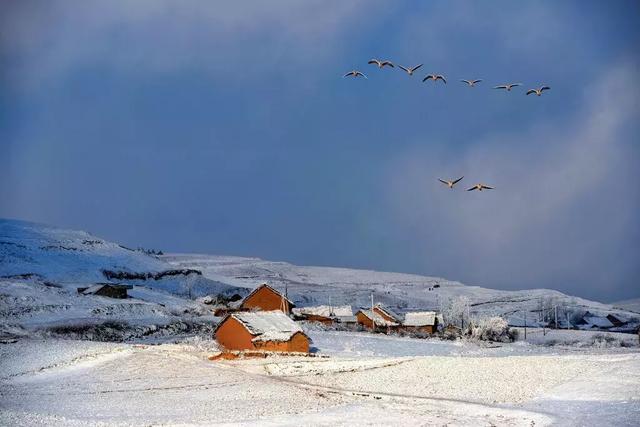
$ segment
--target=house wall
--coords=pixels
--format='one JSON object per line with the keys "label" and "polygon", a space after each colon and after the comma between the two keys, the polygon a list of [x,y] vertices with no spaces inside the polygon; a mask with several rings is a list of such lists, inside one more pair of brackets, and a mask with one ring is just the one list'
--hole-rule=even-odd
{"label": "house wall", "polygon": [[333,323],[333,319],[332,319],[328,317],[317,315],[306,315],[304,320],[312,322],[316,322],[324,324],[329,325]]}
{"label": "house wall", "polygon": [[373,323],[371,319],[370,319],[361,312],[358,312],[356,315],[357,323],[362,325],[367,328],[372,329]]}
{"label": "house wall", "polygon": [[309,351],[310,343],[308,337],[302,333],[298,332],[292,336],[290,340],[285,342],[277,341],[256,342],[255,345],[256,349],[267,351],[294,352],[301,352],[308,353]]}
{"label": "house wall", "polygon": [[[256,309],[264,311],[278,310],[282,310],[283,300],[281,296],[275,293],[265,286],[243,301],[241,308],[243,309],[252,310]],[[288,302],[284,299],[285,309],[285,313],[290,313],[291,308]]]}
{"label": "house wall", "polygon": [[429,326],[404,326],[403,329],[408,332],[426,333],[431,334],[435,333],[436,331],[436,327],[431,325],[427,325]]}
{"label": "house wall", "polygon": [[230,350],[246,350],[255,349],[254,343],[250,340],[254,338],[239,321],[232,317],[228,317],[224,322],[216,331],[215,337],[219,344]]}
{"label": "house wall", "polygon": [[126,299],[128,296],[126,288],[122,287],[118,287],[104,286],[95,293],[95,295],[103,296],[120,299]]}

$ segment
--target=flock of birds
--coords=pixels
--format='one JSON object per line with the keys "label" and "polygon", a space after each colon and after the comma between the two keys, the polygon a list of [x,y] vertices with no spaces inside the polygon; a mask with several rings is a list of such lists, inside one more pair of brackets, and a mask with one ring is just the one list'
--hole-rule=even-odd
{"label": "flock of birds", "polygon": [[[381,60],[373,58],[368,63],[376,66],[380,69],[386,67],[395,68],[395,66],[390,60]],[[427,74],[422,80],[424,83],[431,79],[434,83],[441,81],[445,84],[448,82],[443,74]],[[498,85],[493,87],[493,89],[501,89],[510,92],[515,87],[521,86],[523,83],[509,83]],[[397,66],[411,77],[420,68],[425,64],[420,64],[413,67],[406,67],[399,65]],[[529,89],[526,93],[526,95],[534,94],[540,97],[545,90],[550,90],[551,88],[545,85],[538,88]],[[495,188],[481,183],[477,183],[466,191],[472,191],[476,190],[480,191],[493,189]],[[461,177],[455,180],[449,180],[437,179],[442,183],[446,185],[449,189],[454,189],[452,188],[465,177]],[[342,77],[361,77],[368,78],[365,74],[358,70],[351,70]],[[463,79],[459,81],[471,87],[475,87],[478,83],[482,82],[482,79],[469,80]]]}

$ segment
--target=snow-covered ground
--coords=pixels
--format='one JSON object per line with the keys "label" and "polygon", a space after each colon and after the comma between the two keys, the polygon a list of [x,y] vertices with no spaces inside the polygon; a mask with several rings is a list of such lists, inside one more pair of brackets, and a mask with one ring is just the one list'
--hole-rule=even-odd
{"label": "snow-covered ground", "polygon": [[600,351],[569,351],[517,343],[517,355],[508,354],[510,345],[487,346],[465,342],[448,342],[331,331],[311,331],[319,356],[306,358],[279,357],[231,362],[206,360],[216,349],[214,342],[194,340],[180,344],[148,346],[55,340],[24,340],[0,346],[0,425],[206,425],[215,424],[250,425],[515,425],[637,425],[640,421],[640,354],[636,348],[613,354]]}

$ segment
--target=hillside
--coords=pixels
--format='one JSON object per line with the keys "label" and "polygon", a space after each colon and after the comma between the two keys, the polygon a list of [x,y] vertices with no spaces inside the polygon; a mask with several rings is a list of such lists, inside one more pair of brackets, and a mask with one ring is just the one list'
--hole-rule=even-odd
{"label": "hillside", "polygon": [[194,268],[202,271],[205,277],[240,287],[253,288],[259,283],[267,282],[285,292],[299,306],[329,304],[337,305],[348,304],[357,307],[366,307],[370,305],[372,292],[376,302],[381,302],[400,312],[425,309],[438,309],[454,297],[463,296],[469,299],[471,314],[504,316],[513,325],[523,325],[526,311],[527,325],[534,325],[542,319],[541,304],[547,319],[552,319],[555,313],[553,307],[558,306],[558,324],[566,328],[566,315],[570,314],[570,322],[583,313],[588,312],[603,316],[613,314],[625,320],[632,320],[628,329],[637,328],[639,314],[621,308],[564,294],[555,290],[539,289],[508,291],[471,286],[441,278],[410,274],[328,267],[297,266],[284,262],[265,261],[257,258],[188,254],[170,254],[160,257],[176,268]]}

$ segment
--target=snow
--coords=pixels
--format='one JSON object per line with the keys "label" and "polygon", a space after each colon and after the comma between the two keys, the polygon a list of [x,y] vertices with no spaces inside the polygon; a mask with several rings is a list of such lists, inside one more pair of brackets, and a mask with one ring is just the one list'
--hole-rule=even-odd
{"label": "snow", "polygon": [[[0,346],[2,373],[0,380],[0,425],[262,425],[494,425],[498,426],[593,425],[638,425],[640,418],[640,354],[637,349],[613,354],[599,350],[577,352],[552,350],[524,343],[487,347],[478,343],[414,339],[372,334],[315,331],[310,333],[324,357],[277,357],[240,361],[209,361],[206,357],[216,349],[215,343],[206,341],[148,346],[53,340],[21,340],[17,343]],[[381,351],[375,356],[365,355],[365,351],[377,348]]]}
{"label": "snow", "polygon": [[282,312],[277,310],[275,311],[240,312],[232,314],[229,316],[239,321],[254,337],[253,341],[287,341],[294,335],[299,332],[303,332],[302,328],[295,322]]}
{"label": "snow", "polygon": [[584,316],[584,320],[588,323],[590,327],[606,328],[610,328],[614,326],[613,325],[606,317],[592,316]]}
{"label": "snow", "polygon": [[431,311],[427,312],[409,312],[405,314],[405,318],[404,323],[405,326],[431,326],[435,324],[436,320],[436,312]]}
{"label": "snow", "polygon": [[336,306],[321,305],[319,306],[307,307],[293,308],[293,313],[297,315],[314,315],[326,317],[352,317],[354,316],[352,308],[350,305]]}

